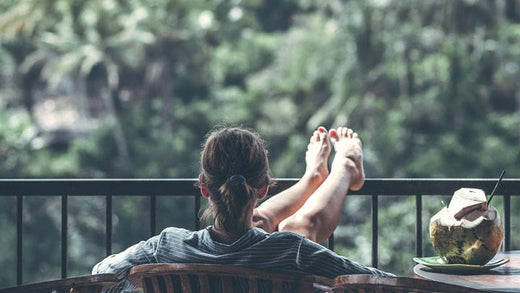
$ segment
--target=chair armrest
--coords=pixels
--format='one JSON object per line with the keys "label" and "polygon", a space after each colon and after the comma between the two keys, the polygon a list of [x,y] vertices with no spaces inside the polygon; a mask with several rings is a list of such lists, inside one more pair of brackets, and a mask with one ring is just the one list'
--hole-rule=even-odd
{"label": "chair armrest", "polygon": [[443,292],[472,293],[479,293],[488,292],[488,291],[470,288],[452,284],[442,283],[430,280],[415,278],[396,276],[392,277],[388,276],[354,275],[344,275],[334,278],[334,292],[353,292],[350,290],[372,290],[376,289],[391,292],[422,292],[420,293],[434,292],[438,293]]}
{"label": "chair armrest", "polygon": [[52,292],[56,291],[61,292],[64,290],[78,293],[87,292],[100,292],[104,289],[106,289],[116,285],[118,280],[116,274],[99,274],[97,275],[91,275],[58,280],[48,281],[17,286],[8,288],[0,289],[0,293],[14,293],[33,292],[37,293]]}

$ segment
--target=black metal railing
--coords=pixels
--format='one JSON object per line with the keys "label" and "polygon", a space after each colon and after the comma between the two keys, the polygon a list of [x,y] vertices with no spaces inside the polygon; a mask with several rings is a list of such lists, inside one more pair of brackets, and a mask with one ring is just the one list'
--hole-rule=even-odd
{"label": "black metal railing", "polygon": [[[157,196],[192,196],[194,201],[194,225],[197,230],[201,227],[197,216],[201,205],[199,192],[195,184],[197,179],[44,179],[21,179],[13,180],[5,179],[0,181],[0,196],[16,196],[17,202],[17,214],[16,218],[17,228],[17,285],[22,284],[23,234],[23,197],[28,196],[61,196],[62,205],[61,216],[61,278],[67,278],[68,232],[68,197],[73,196],[105,196],[106,204],[106,255],[112,254],[112,196],[148,196],[150,200],[150,230],[152,235],[156,234],[157,212]],[[424,196],[441,195],[450,195],[461,187],[470,187],[484,189],[488,194],[493,188],[497,179],[367,179],[363,188],[356,192],[351,192],[352,195],[367,196],[371,198],[372,246],[372,266],[378,267],[379,203],[379,198],[386,196],[415,196],[416,208],[416,255],[421,257],[423,252],[422,235],[422,200]],[[504,240],[504,250],[508,251],[511,247],[511,196],[520,196],[520,179],[504,179],[496,195],[503,197],[504,224],[505,235]],[[269,192],[273,194],[282,191],[295,183],[298,179],[279,179],[277,185]],[[334,249],[334,236],[330,236],[328,243],[329,248]]]}

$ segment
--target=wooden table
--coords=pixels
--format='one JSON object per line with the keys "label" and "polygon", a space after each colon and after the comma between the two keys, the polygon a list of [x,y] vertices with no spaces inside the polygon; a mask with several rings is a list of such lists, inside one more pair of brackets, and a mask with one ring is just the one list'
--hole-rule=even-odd
{"label": "wooden table", "polygon": [[416,277],[423,278],[440,282],[454,284],[477,289],[481,289],[499,292],[520,292],[520,250],[512,251],[499,253],[496,257],[508,258],[510,262],[481,274],[458,274],[437,272],[421,264],[416,265],[414,268],[414,273]]}

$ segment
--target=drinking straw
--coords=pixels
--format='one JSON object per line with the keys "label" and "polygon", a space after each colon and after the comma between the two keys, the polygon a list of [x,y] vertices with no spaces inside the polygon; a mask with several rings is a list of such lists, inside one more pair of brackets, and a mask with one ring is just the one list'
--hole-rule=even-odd
{"label": "drinking straw", "polygon": [[502,170],[502,172],[498,180],[498,181],[495,186],[488,201],[488,205],[490,204],[493,197],[497,188],[501,182],[505,174],[505,170]]}

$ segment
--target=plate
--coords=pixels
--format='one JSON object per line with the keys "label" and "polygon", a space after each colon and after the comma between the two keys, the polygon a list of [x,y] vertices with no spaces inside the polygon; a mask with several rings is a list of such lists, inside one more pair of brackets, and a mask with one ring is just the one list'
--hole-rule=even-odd
{"label": "plate", "polygon": [[510,261],[508,259],[495,257],[487,263],[483,265],[459,264],[446,264],[438,255],[433,257],[423,257],[421,258],[415,257],[412,259],[416,262],[426,266],[436,271],[449,272],[455,273],[484,272],[502,265]]}

